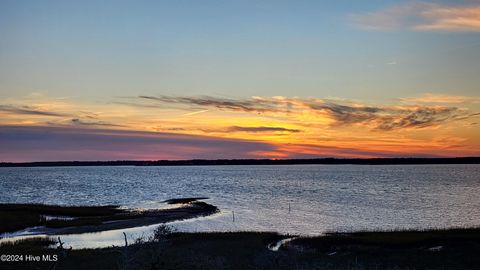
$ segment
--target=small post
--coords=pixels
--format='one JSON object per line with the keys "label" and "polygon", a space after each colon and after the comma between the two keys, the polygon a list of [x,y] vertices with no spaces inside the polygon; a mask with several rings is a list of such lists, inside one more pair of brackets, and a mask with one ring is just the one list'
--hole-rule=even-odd
{"label": "small post", "polygon": [[288,212],[290,215],[291,211],[291,205],[289,202],[288,207]]}
{"label": "small post", "polygon": [[233,209],[232,212],[232,221],[235,222],[235,215]]}
{"label": "small post", "polygon": [[124,236],[125,245],[123,253],[123,264],[121,269],[126,269],[130,268],[128,266],[130,260],[128,252],[128,245],[127,236],[125,232],[122,232]]}
{"label": "small post", "polygon": [[128,246],[127,237],[126,233],[124,232],[123,232],[125,244],[125,248],[126,247]]}
{"label": "small post", "polygon": [[61,240],[59,236],[58,239],[59,249],[63,250],[64,249],[63,247],[63,243],[64,244]]}

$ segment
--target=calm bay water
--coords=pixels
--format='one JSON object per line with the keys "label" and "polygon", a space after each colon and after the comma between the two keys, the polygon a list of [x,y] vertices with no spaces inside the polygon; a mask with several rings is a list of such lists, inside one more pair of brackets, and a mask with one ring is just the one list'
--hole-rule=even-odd
{"label": "calm bay water", "polygon": [[[178,229],[189,231],[218,231],[241,230],[276,231],[284,233],[307,234],[317,234],[327,231],[341,231],[382,229],[480,226],[480,165],[399,165],[377,166],[342,165],[294,165],[290,166],[204,166],[158,167],[57,167],[35,168],[0,168],[0,203],[38,203],[72,205],[92,205],[117,204],[128,207],[153,208],[166,206],[160,202],[170,198],[203,196],[210,197],[207,201],[219,207],[223,212],[212,217],[173,223]],[[235,223],[232,222],[232,211],[235,211]]]}

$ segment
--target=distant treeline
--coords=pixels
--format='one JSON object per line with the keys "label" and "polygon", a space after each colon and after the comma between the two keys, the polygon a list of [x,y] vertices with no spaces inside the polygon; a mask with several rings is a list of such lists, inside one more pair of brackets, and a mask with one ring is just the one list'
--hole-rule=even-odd
{"label": "distant treeline", "polygon": [[169,160],[147,161],[122,160],[116,161],[66,161],[44,162],[9,163],[9,162],[0,163],[0,167],[31,167],[76,166],[186,166],[219,165],[289,165],[312,164],[339,165],[344,164],[367,165],[402,165],[425,164],[480,164],[480,157],[459,157],[455,158],[381,158],[359,159],[324,158],[310,159],[232,159],[202,160],[198,159],[192,160]]}

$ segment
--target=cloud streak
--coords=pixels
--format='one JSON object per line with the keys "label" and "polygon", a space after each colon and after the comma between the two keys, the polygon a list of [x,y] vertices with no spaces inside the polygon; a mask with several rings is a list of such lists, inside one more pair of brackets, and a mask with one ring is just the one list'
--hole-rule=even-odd
{"label": "cloud streak", "polygon": [[[166,104],[187,104],[199,106],[204,107],[212,107],[220,109],[230,110],[234,111],[255,112],[260,113],[273,112],[278,111],[277,104],[270,102],[262,102],[262,99],[245,100],[241,100],[227,99],[207,96],[199,97],[186,97],[164,96],[140,96],[137,98],[148,100],[160,102]],[[155,106],[154,104],[149,106]]]}
{"label": "cloud streak", "polygon": [[382,116],[377,119],[372,120],[377,123],[376,129],[387,131],[395,129],[406,128],[423,128],[437,125],[453,120],[457,119],[460,117],[467,117],[456,108],[442,107],[428,107],[424,108],[419,108],[409,111],[402,111],[401,114],[396,117],[390,116]]}
{"label": "cloud streak", "polygon": [[40,110],[29,106],[23,106],[5,105],[1,105],[0,103],[0,112],[4,112],[9,113],[24,115],[30,115],[45,116],[60,117],[69,116],[66,114],[60,113]]}
{"label": "cloud streak", "polygon": [[462,5],[427,3],[429,2],[415,2],[386,8],[382,10],[360,14],[353,15],[349,18],[353,24],[363,29],[381,31],[407,30],[418,31],[445,31],[468,32],[480,32],[480,4]]}
{"label": "cloud streak", "polygon": [[201,111],[197,111],[183,114],[182,116],[190,116],[199,114],[204,113],[209,111],[207,110],[199,110]]}
{"label": "cloud streak", "polygon": [[298,129],[292,129],[280,127],[267,127],[263,126],[255,127],[250,127],[232,126],[227,129],[228,132],[247,132],[258,133],[265,132],[269,133],[274,132],[278,132],[297,133],[301,131]]}
{"label": "cloud streak", "polygon": [[426,93],[416,97],[400,98],[401,102],[412,103],[427,103],[450,104],[473,103],[480,102],[480,97],[464,96],[450,95],[444,94]]}
{"label": "cloud streak", "polygon": [[260,133],[273,134],[282,135],[290,133],[298,133],[302,131],[299,129],[294,129],[281,127],[263,126],[228,126],[230,127],[222,128],[183,128],[179,127],[167,128],[163,131],[172,131],[176,132],[189,131],[200,131],[206,133],[233,133],[237,132],[252,133]]}
{"label": "cloud streak", "polygon": [[70,120],[70,122],[71,124],[77,126],[91,126],[110,127],[125,127],[124,125],[114,124],[102,121],[86,121],[76,118],[74,118]]}

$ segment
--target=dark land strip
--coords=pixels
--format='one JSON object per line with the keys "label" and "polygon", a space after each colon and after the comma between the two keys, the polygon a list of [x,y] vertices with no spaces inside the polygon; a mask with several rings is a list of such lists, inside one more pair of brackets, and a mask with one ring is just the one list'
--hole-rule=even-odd
{"label": "dark land strip", "polygon": [[179,207],[166,209],[150,209],[146,210],[132,209],[124,209],[117,206],[63,206],[36,204],[0,204],[0,233],[7,232],[12,232],[32,227],[41,227],[33,229],[45,234],[71,234],[103,231],[107,230],[122,229],[188,219],[210,215],[218,212],[218,208],[207,203],[199,201],[195,198],[189,198],[185,199],[172,199],[171,204],[179,204]]}
{"label": "dark land strip", "polygon": [[107,161],[59,161],[37,162],[26,162],[22,163],[4,162],[0,163],[0,167],[51,167],[74,166],[197,166],[220,165],[299,165],[312,164],[335,165],[404,165],[427,164],[480,164],[480,157],[456,157],[454,158],[378,158],[358,159],[354,158],[350,159],[332,158],[298,159],[230,159],[202,160],[198,159],[194,160],[168,160],[146,161],[127,160]]}

